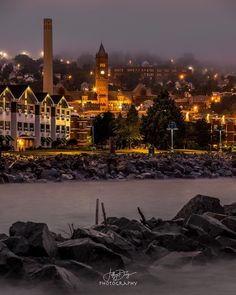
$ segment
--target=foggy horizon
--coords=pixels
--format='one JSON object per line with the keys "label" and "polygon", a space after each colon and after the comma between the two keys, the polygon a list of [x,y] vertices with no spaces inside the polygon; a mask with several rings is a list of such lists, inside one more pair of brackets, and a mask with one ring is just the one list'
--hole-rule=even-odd
{"label": "foggy horizon", "polygon": [[153,54],[162,58],[176,58],[181,56],[185,53],[191,52],[202,62],[208,61],[223,64],[235,63],[236,57],[236,42],[234,36],[236,4],[230,0],[225,1],[219,0],[200,0],[196,3],[190,3],[186,0],[179,0],[174,3],[170,0],[124,0],[116,1],[100,0],[80,1],[70,0],[66,2],[59,0],[54,4],[44,0],[32,2],[28,0],[23,0],[16,2],[12,0],[2,0],[0,13],[2,25],[0,31],[2,42],[0,50],[4,50],[12,56],[26,49],[34,57],[38,57],[43,46],[42,41],[43,18],[52,18],[54,34],[54,55],[65,55],[69,57],[77,58],[81,53],[88,52],[92,54],[96,53],[102,40],[108,53],[115,52],[129,53],[133,54],[143,52]]}

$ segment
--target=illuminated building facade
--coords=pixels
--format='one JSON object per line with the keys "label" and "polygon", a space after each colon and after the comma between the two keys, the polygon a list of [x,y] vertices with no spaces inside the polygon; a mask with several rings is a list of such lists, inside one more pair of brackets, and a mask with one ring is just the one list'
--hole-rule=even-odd
{"label": "illuminated building facade", "polygon": [[0,138],[1,144],[5,144],[13,146],[14,150],[23,150],[31,148],[46,147],[51,147],[52,141],[57,141],[62,144],[66,142],[70,135],[70,129],[71,111],[67,102],[64,96],[51,96],[46,93],[34,93],[30,87],[26,85],[2,85],[0,88]]}

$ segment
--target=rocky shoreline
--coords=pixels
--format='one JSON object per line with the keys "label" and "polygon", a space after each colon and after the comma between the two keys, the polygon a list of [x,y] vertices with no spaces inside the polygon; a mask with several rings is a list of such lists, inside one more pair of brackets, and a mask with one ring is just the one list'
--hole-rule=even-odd
{"label": "rocky shoreline", "polygon": [[115,155],[101,154],[62,155],[52,156],[36,156],[10,155],[3,157],[0,161],[0,183],[25,183],[54,181],[77,180],[92,180],[153,179],[184,178],[186,179],[205,178],[230,177],[236,176],[236,163],[233,163],[231,155],[207,154],[201,154],[199,155],[176,153],[177,154],[163,153],[152,157],[142,154]]}
{"label": "rocky shoreline", "polygon": [[83,295],[83,285],[89,282],[95,287],[105,280],[104,274],[120,269],[145,273],[146,275],[157,279],[159,270],[163,269],[179,269],[187,265],[205,265],[212,262],[226,260],[233,261],[236,257],[236,203],[229,205],[222,206],[219,199],[207,196],[199,195],[193,198],[170,220],[164,220],[154,217],[148,220],[141,214],[141,221],[131,220],[125,217],[120,218],[112,217],[106,218],[103,223],[89,228],[83,228],[70,226],[71,232],[67,238],[50,231],[45,223],[23,222],[16,222],[9,228],[9,236],[5,234],[0,234],[0,277],[2,281],[15,285],[25,283],[34,286],[43,286],[47,288],[54,288],[56,294],[66,294],[79,289]]}

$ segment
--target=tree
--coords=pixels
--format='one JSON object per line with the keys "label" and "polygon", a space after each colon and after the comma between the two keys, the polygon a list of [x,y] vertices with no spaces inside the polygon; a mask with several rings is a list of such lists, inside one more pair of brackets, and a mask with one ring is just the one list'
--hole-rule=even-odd
{"label": "tree", "polygon": [[124,148],[128,147],[130,148],[137,145],[142,141],[142,137],[140,133],[140,120],[138,115],[138,111],[136,109],[134,105],[132,105],[127,114],[127,118],[123,118],[121,114],[120,113],[115,122],[115,127],[114,131],[115,135],[115,139],[117,148]]}
{"label": "tree", "polygon": [[168,124],[173,120],[176,124],[178,129],[175,133],[175,146],[179,147],[183,146],[185,131],[185,124],[184,119],[179,108],[177,108],[174,101],[169,97],[169,93],[167,91],[163,91],[154,101],[153,107],[149,108],[147,115],[143,117],[141,128],[141,134],[143,134],[145,142],[153,145],[158,148],[167,149],[170,145],[170,136],[169,131],[167,131]]}
{"label": "tree", "polygon": [[110,112],[106,112],[102,114],[97,116],[94,121],[94,138],[95,144],[106,144],[109,139],[109,138],[114,136],[115,120],[114,114],[113,114]]}
{"label": "tree", "polygon": [[131,106],[127,114],[126,123],[126,133],[127,139],[126,137],[127,142],[127,146],[130,148],[133,146],[137,145],[141,142],[142,138],[141,134],[140,133],[140,120],[138,114],[138,112],[133,104]]}

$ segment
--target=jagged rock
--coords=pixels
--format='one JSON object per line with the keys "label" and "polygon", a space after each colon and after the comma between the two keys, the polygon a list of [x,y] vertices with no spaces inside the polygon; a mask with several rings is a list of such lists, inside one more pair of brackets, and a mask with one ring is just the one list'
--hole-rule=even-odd
{"label": "jagged rock", "polygon": [[154,241],[149,244],[147,249],[143,252],[146,254],[152,259],[155,260],[159,259],[169,254],[170,253],[169,250],[163,247],[159,246],[159,242],[158,241]]}
{"label": "jagged rock", "polygon": [[3,233],[4,234],[0,234],[0,241],[7,239],[9,237],[7,235]]}
{"label": "jagged rock", "polygon": [[222,221],[223,224],[230,229],[235,232],[236,232],[236,216],[234,217],[235,216],[231,216],[224,218]]}
{"label": "jagged rock", "polygon": [[236,216],[236,202],[234,203],[233,203],[229,205],[225,205],[224,208],[225,214],[233,216]]}
{"label": "jagged rock", "polygon": [[167,233],[165,232],[177,233],[181,233],[182,229],[182,224],[180,225],[174,222],[175,223],[171,222],[163,222],[163,223],[159,225],[152,229],[152,231],[157,232],[162,232]]}
{"label": "jagged rock", "polygon": [[41,174],[40,177],[40,178],[50,180],[54,180],[60,177],[60,173],[56,168],[53,168],[49,169],[43,169]]}
{"label": "jagged rock", "polygon": [[47,225],[43,223],[26,222],[15,222],[10,228],[10,236],[18,236],[26,238],[29,244],[29,255],[36,256],[55,256],[57,252],[57,248],[56,243],[51,234],[49,230]]}
{"label": "jagged rock", "polygon": [[85,263],[92,266],[95,270],[103,272],[107,272],[111,269],[118,269],[124,267],[124,264],[121,256],[104,246],[104,245],[93,242],[90,238],[86,238],[82,239],[69,240],[58,244],[59,255],[63,259],[70,259],[75,260],[79,262]]}
{"label": "jagged rock", "polygon": [[64,268],[54,265],[46,265],[31,274],[31,279],[40,283],[47,283],[49,288],[50,287],[57,287],[55,288],[64,294],[66,294],[63,292],[70,292],[75,291],[78,289],[79,285],[80,282],[78,277],[76,277],[73,273],[69,271]]}
{"label": "jagged rock", "polygon": [[177,214],[174,219],[184,218],[187,219],[192,214],[202,214],[206,212],[211,212],[215,213],[224,214],[224,209],[220,204],[220,200],[216,198],[211,197],[202,195],[197,195],[188,202]]}
{"label": "jagged rock", "polygon": [[120,254],[130,257],[132,253],[135,249],[133,245],[118,234],[115,232],[109,229],[103,229],[103,232],[100,232],[93,229],[87,229],[79,228],[75,230],[73,234],[72,239],[89,238],[95,242],[100,243],[104,245],[110,249]]}
{"label": "jagged rock", "polygon": [[219,236],[215,239],[220,243],[220,245],[224,247],[228,247],[235,248],[236,251],[236,241],[235,239],[231,239],[223,236]]}
{"label": "jagged rock", "polygon": [[196,241],[191,239],[184,235],[180,233],[172,233],[166,232],[168,233],[158,233],[155,239],[157,242],[158,240],[159,245],[169,250],[170,251],[193,251],[197,249],[199,245],[200,244]]}
{"label": "jagged rock", "polygon": [[59,266],[64,268],[75,274],[76,276],[80,278],[81,281],[97,281],[102,280],[102,278],[103,274],[96,271],[90,266],[86,264],[73,260],[58,260],[54,263]]}
{"label": "jagged rock", "polygon": [[15,254],[21,256],[27,256],[29,253],[29,244],[26,238],[17,236],[13,236],[15,237],[10,237],[2,241],[8,248],[10,250]]}
{"label": "jagged rock", "polygon": [[214,218],[220,221],[221,221],[227,217],[228,216],[224,214],[220,214],[211,212],[207,212],[202,215],[206,215]]}
{"label": "jagged rock", "polygon": [[209,216],[205,215],[202,215],[192,214],[186,223],[186,228],[194,229],[194,230],[198,231],[200,235],[206,233],[210,236],[215,237],[219,235],[236,238],[236,233],[231,230],[224,225],[218,220]]}
{"label": "jagged rock", "polygon": [[9,277],[21,277],[22,273],[23,265],[22,259],[9,250],[5,244],[1,242],[0,243],[0,276]]}

